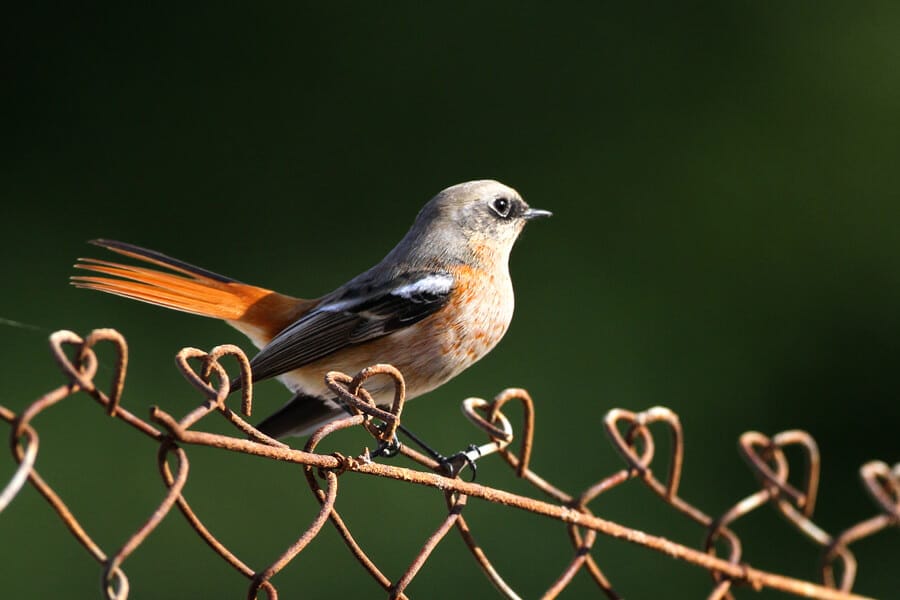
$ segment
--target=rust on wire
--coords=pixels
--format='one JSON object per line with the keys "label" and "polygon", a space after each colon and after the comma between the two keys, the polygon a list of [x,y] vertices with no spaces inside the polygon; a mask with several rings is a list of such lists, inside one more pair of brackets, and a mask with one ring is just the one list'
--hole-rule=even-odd
{"label": "rust on wire", "polygon": [[[472,497],[556,519],[567,530],[573,556],[543,597],[556,598],[579,572],[585,571],[607,599],[622,597],[590,551],[599,535],[625,540],[705,569],[713,580],[708,598],[732,598],[735,585],[774,589],[803,597],[840,600],[862,599],[852,592],[858,564],[849,546],[890,527],[900,527],[900,466],[873,460],[859,471],[864,486],[877,513],[831,536],[813,521],[819,483],[820,459],[817,444],[808,433],[796,430],[769,436],[751,431],[740,436],[739,449],[760,487],[719,515],[710,515],[678,495],[684,464],[684,432],[678,415],[664,406],[636,412],[616,408],[608,411],[603,421],[605,433],[625,465],[577,494],[566,493],[530,469],[535,421],[535,404],[526,390],[509,388],[490,401],[470,397],[461,404],[466,418],[487,436],[487,441],[466,454],[473,460],[496,452],[519,477],[547,499],[540,500],[444,475],[441,464],[404,445],[399,450],[421,468],[412,469],[374,462],[368,448],[355,456],[318,453],[317,446],[335,432],[350,427],[365,427],[376,444],[391,443],[399,426],[406,396],[404,376],[392,365],[373,365],[356,374],[328,373],[324,382],[349,411],[347,416],[324,425],[311,436],[302,450],[295,449],[260,432],[243,418],[252,415],[252,378],[248,357],[236,346],[221,345],[208,352],[188,347],[176,354],[176,366],[204,400],[179,418],[155,407],[146,421],[121,406],[128,362],[128,347],[123,337],[112,329],[97,329],[84,338],[65,330],[50,335],[51,353],[68,382],[37,399],[18,414],[0,405],[0,419],[10,424],[9,443],[17,468],[0,493],[0,513],[29,482],[47,501],[79,543],[102,567],[102,595],[112,599],[128,598],[130,587],[123,566],[175,507],[213,552],[248,580],[247,598],[279,598],[272,580],[302,552],[329,521],[359,563],[390,598],[407,598],[406,591],[450,531],[457,530],[484,575],[505,598],[520,598],[490,560],[465,518],[464,509]],[[36,471],[40,437],[32,423],[39,414],[78,393],[93,397],[109,417],[122,421],[158,444],[158,465],[164,491],[157,507],[118,550],[108,555],[89,535],[55,490]],[[250,567],[214,535],[182,494],[189,476],[188,448],[199,445],[299,464],[320,509],[292,544],[265,566]],[[435,527],[403,573],[393,577],[383,572],[355,539],[336,507],[339,477],[347,473],[370,475],[435,488],[443,497],[445,508],[437,508]],[[820,582],[805,581],[753,568],[743,559],[741,541],[731,528],[736,521],[769,504],[796,530],[820,546]],[[665,503],[705,530],[703,547],[693,548],[598,517],[589,505],[607,491],[632,481],[640,481]],[[388,407],[376,405],[365,384],[373,377],[390,378],[394,388],[393,402]],[[113,373],[107,389],[96,383],[98,360],[95,349],[103,346],[115,353]],[[242,383],[240,414],[227,407],[232,379],[222,361],[235,360]],[[193,428],[215,411],[235,427],[239,435],[228,436]],[[671,440],[668,459],[657,465],[655,429],[664,427]],[[503,410],[512,402],[522,406],[522,421],[518,431]],[[804,459],[800,466],[790,464],[784,449],[790,447],[801,449]],[[725,556],[718,556],[719,544],[724,544]],[[521,438],[513,451],[514,436]]]}

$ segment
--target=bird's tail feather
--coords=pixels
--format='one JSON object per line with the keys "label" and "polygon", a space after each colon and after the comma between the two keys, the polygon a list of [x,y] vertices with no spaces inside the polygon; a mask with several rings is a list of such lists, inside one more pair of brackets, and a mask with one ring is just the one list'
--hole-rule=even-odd
{"label": "bird's tail feather", "polygon": [[307,436],[326,423],[342,416],[348,416],[340,408],[318,397],[308,395],[300,392],[280,409],[265,419],[256,426],[259,430],[271,437],[280,438],[291,436]]}
{"label": "bird's tail feather", "polygon": [[225,320],[248,336],[258,345],[263,344],[309,309],[314,301],[300,299],[236,281],[152,250],[118,241],[99,239],[90,242],[125,256],[168,269],[172,272],[90,258],[80,258],[75,267],[95,274],[71,276],[71,283],[79,288],[96,290],[193,314]]}

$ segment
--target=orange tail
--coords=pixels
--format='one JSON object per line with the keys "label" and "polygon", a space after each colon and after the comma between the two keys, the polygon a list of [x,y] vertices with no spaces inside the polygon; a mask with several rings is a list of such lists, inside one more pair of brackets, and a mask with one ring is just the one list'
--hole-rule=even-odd
{"label": "orange tail", "polygon": [[261,346],[315,305],[315,301],[299,299],[239,282],[151,250],[118,241],[99,239],[90,242],[123,255],[166,268],[176,273],[169,273],[150,268],[127,265],[92,258],[80,258],[75,267],[108,276],[87,275],[71,277],[71,283],[80,288],[97,290],[169,308],[203,316],[223,319],[249,337],[256,345]]}

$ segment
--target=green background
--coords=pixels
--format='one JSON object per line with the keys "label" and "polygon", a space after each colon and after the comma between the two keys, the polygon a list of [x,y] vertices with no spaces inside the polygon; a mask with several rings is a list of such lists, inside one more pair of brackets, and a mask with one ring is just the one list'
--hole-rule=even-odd
{"label": "green background", "polygon": [[[441,4],[240,6],[96,7],[36,4],[4,18],[0,254],[4,282],[0,317],[39,328],[0,325],[4,404],[16,410],[64,381],[50,361],[45,339],[51,330],[116,327],[133,349],[124,404],[141,416],[156,404],[180,416],[200,399],[172,367],[179,347],[249,342],[223,324],[79,290],[65,284],[76,256],[110,257],[83,242],[101,236],[141,244],[239,279],[295,295],[317,297],[373,264],[402,236],[419,207],[443,186],[488,176],[515,186],[533,206],[554,210],[554,219],[530,225],[511,257],[518,311],[507,337],[487,359],[404,412],[404,423],[448,453],[482,439],[460,416],[458,404],[467,395],[490,397],[507,386],[526,386],[537,401],[535,471],[574,494],[622,466],[601,431],[605,410],[666,405],[681,414],[687,437],[683,497],[716,515],[756,488],[735,449],[740,432],[806,428],[819,441],[825,466],[816,521],[832,534],[877,513],[858,481],[858,466],[871,459],[897,461],[900,379],[900,5],[893,3],[683,2],[679,3]],[[113,553],[163,496],[152,444],[81,396],[39,416],[40,468],[103,548]],[[191,474],[186,493],[210,527],[250,565],[264,568],[313,518],[317,507],[295,466],[191,447]],[[0,570],[6,597],[97,598],[100,569],[76,543],[33,489],[26,489],[0,517]],[[387,575],[397,578],[446,512],[437,492],[349,474],[342,477],[338,504],[360,541]],[[244,597],[247,583],[197,539],[175,512],[125,564],[135,598]],[[557,577],[572,556],[564,528],[556,522],[472,500],[465,511],[476,535],[498,568],[524,597],[537,597]],[[705,571],[634,546],[601,537],[592,553],[619,591],[628,597],[704,597],[712,587]],[[329,527],[274,580],[284,596],[381,597],[381,593]],[[814,579],[819,551],[767,508],[737,524],[746,560],[759,568]],[[634,482],[592,503],[597,515],[697,546],[703,533]],[[451,533],[408,590],[419,599],[496,595],[456,535]],[[858,592],[888,598],[900,587],[897,529],[858,543]],[[495,456],[480,463],[479,482],[530,493]],[[257,416],[281,404],[288,394],[274,381],[257,388]],[[326,449],[356,455],[368,441],[360,432],[338,436]],[[583,573],[563,597],[599,595]],[[0,462],[0,482],[14,472],[8,460]],[[213,416],[202,427],[230,431]]]}

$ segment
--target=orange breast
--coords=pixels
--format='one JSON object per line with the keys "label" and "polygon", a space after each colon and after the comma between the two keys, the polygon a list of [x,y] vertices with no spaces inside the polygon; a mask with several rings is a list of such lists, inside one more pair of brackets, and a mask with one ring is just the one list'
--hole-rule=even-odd
{"label": "orange breast", "polygon": [[[498,273],[490,273],[467,266],[458,266],[452,271],[457,282],[451,299],[445,307],[418,323],[379,339],[342,350],[330,356],[279,377],[289,387],[318,395],[329,396],[323,382],[325,372],[339,370],[352,375],[364,367],[377,363],[389,363],[400,369],[406,380],[409,399],[432,390],[458,374],[481,358],[497,344],[506,332],[513,314],[514,302],[512,287],[506,268]],[[392,398],[392,385],[386,378],[380,389],[376,381],[369,388],[379,403],[389,403]]]}

